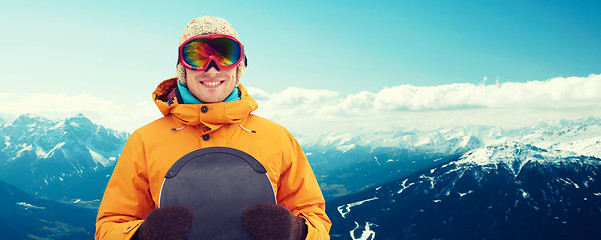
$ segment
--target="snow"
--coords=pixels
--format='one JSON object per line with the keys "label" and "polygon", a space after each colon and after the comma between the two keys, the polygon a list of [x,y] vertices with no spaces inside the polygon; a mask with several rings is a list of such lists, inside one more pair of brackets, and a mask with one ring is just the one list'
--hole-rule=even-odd
{"label": "snow", "polygon": [[459,192],[457,193],[461,196],[459,197],[462,197],[471,193],[473,193],[473,191],[471,190],[467,191],[469,192],[463,193]]}
{"label": "snow", "polygon": [[[330,145],[335,145],[340,146],[345,144],[349,142],[353,139],[353,135],[351,134],[341,134],[334,132],[327,132],[329,133],[325,133],[314,140],[312,141],[316,140],[318,144],[325,146]],[[308,139],[300,138],[304,140],[311,141]],[[311,143],[314,144],[316,143]]]}
{"label": "snow", "polygon": [[[39,158],[48,158],[53,153],[65,145],[65,142],[61,142],[59,143],[53,147],[54,148],[50,150],[50,151],[46,153],[42,156],[38,155]],[[42,153],[43,153],[43,151],[39,152]]]}
{"label": "snow", "polygon": [[572,151],[563,151],[555,149],[541,149],[529,144],[515,141],[512,141],[497,145],[492,145],[472,150],[462,155],[459,161],[455,162],[458,164],[468,164],[482,166],[494,166],[494,168],[503,167],[507,168],[516,178],[519,175],[524,166],[533,161],[542,163],[546,163],[568,161],[566,158],[571,157],[579,157],[580,155]]}
{"label": "snow", "polygon": [[347,215],[350,211],[350,208],[353,207],[361,205],[366,202],[375,200],[379,199],[376,197],[372,197],[374,198],[367,199],[365,200],[352,203],[339,206],[337,208],[339,212],[343,218],[346,218],[346,213]]}
{"label": "snow", "polygon": [[408,180],[409,179],[405,179],[401,184],[402,188],[397,192],[397,194],[401,194],[404,190],[411,186],[415,184],[416,183],[411,183],[408,185],[406,185],[406,184]]}
{"label": "snow", "polygon": [[356,227],[352,230],[350,231],[350,235],[353,240],[374,240],[375,238],[375,231],[371,230],[371,226],[377,226],[376,224],[365,222],[365,227],[362,231],[360,237],[358,238],[355,237],[355,231],[359,229],[360,225],[355,221]]}
{"label": "snow", "polygon": [[433,140],[429,137],[431,136],[423,136],[418,138],[417,142],[414,143],[414,146],[419,146],[432,144],[433,142]]}
{"label": "snow", "polygon": [[20,157],[22,157],[25,152],[32,151],[33,149],[32,145],[29,145],[21,144],[22,148],[16,153],[15,157],[12,158],[7,161],[11,161]]}
{"label": "snow", "polygon": [[534,129],[533,133],[527,136],[522,137],[523,142],[529,143],[541,148],[570,152],[575,155],[593,156],[601,159],[601,119],[597,118],[591,118],[589,119],[583,119],[572,121],[568,121],[552,122],[545,125],[537,125],[530,128]]}
{"label": "snow", "polygon": [[419,176],[420,179],[424,179],[430,183],[430,189],[434,189],[435,185],[435,180],[434,178],[430,176],[425,176],[427,175],[423,174]]}
{"label": "snow", "polygon": [[521,195],[524,199],[528,199],[530,198],[530,194],[524,190],[520,188],[521,189],[516,190],[521,193]]}
{"label": "snow", "polygon": [[579,189],[581,187],[576,183],[571,180],[572,179],[566,178],[560,178],[559,180],[563,182],[563,183],[567,185],[571,185],[574,186],[575,189]]}
{"label": "snow", "polygon": [[[106,158],[100,154],[97,153],[89,148],[87,148],[92,157],[94,162],[103,166],[104,167],[110,166],[113,161],[110,161],[112,160]],[[115,159],[114,157],[111,158]]]}
{"label": "snow", "polygon": [[35,147],[36,149],[36,156],[39,158],[44,158],[46,155],[47,154],[41,147],[37,146]]}
{"label": "snow", "polygon": [[593,156],[601,159],[601,136],[593,137],[585,139],[574,139],[571,141],[560,142],[552,146],[555,149],[565,151],[571,151],[577,154],[587,156]]}
{"label": "snow", "polygon": [[64,126],[64,121],[60,121],[62,122],[59,122],[49,129],[50,130],[52,130],[60,128]]}
{"label": "snow", "polygon": [[39,158],[48,158],[54,152],[58,149],[65,145],[65,142],[61,142],[54,146],[51,150],[47,152],[42,149],[41,147],[36,145],[35,147],[36,151],[36,156]]}
{"label": "snow", "polygon": [[[564,156],[593,156],[601,159],[601,118],[589,118],[566,121],[556,121],[540,122],[532,126],[516,129],[503,129],[498,127],[482,126],[466,126],[451,128],[423,130],[395,129],[378,130],[374,129],[356,129],[351,133],[333,132],[325,133],[316,137],[302,137],[306,140],[300,143],[305,147],[320,146],[324,149],[336,149],[341,152],[346,152],[353,147],[357,149],[363,147],[374,149],[381,148],[395,148],[432,153],[448,154],[461,153],[466,150],[481,148],[487,146],[497,146],[513,144],[532,146],[564,154]],[[522,164],[516,163],[514,169],[514,174],[519,174],[522,166],[532,159],[526,159]],[[497,163],[508,163],[506,161]],[[494,152],[488,155],[493,156]]]}
{"label": "snow", "polygon": [[24,210],[35,209],[46,209],[43,207],[41,207],[29,204],[25,202],[19,202],[15,204],[21,206],[26,209]]}
{"label": "snow", "polygon": [[336,148],[337,150],[342,152],[344,153],[356,147],[356,145],[354,144],[350,144],[346,145],[343,145],[339,146]]}
{"label": "snow", "polygon": [[10,138],[10,136],[4,136],[5,142],[5,144],[7,147],[11,145]]}

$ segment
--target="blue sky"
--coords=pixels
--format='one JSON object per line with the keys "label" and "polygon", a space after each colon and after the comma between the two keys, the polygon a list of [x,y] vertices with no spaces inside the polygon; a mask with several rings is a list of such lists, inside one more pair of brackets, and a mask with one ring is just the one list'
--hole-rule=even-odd
{"label": "blue sky", "polygon": [[[5,1],[1,2],[0,75],[3,85],[0,94],[13,100],[19,94],[19,109],[38,109],[41,113],[88,111],[88,116],[115,128],[131,130],[134,123],[125,127],[111,122],[106,114],[120,114],[117,110],[128,112],[133,105],[138,110],[149,107],[144,102],[150,103],[150,94],[161,80],[175,76],[176,51],[179,35],[188,21],[198,16],[209,15],[222,17],[231,22],[240,35],[249,59],[249,67],[243,78],[243,85],[250,87],[267,101],[283,94],[302,95],[288,89],[315,90],[297,101],[311,102],[312,97],[333,97],[328,101],[341,101],[359,98],[364,91],[375,94],[400,86],[410,86],[419,89],[438,88],[454,84],[527,83],[533,81],[546,81],[553,78],[586,77],[601,73],[601,3],[596,1],[263,1],[71,1]],[[99,103],[87,108],[67,103],[42,109],[24,107],[39,100],[33,96],[46,96],[59,102]],[[159,115],[157,110],[145,110],[139,115],[144,122]],[[10,115],[19,112],[4,108],[0,113]],[[588,78],[589,83],[596,83],[598,78]],[[400,107],[403,112],[412,108]]]}

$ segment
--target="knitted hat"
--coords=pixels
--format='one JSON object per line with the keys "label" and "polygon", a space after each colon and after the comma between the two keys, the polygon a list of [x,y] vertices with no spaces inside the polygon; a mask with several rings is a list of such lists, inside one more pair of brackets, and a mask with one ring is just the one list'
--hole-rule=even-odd
{"label": "knitted hat", "polygon": [[[233,28],[229,22],[224,19],[218,17],[206,16],[202,16],[194,19],[188,23],[184,29],[179,41],[179,46],[191,38],[197,36],[201,35],[214,34],[219,34],[228,35],[240,41],[239,37],[237,33]],[[179,63],[176,68],[177,72],[177,76],[179,81],[182,85],[187,87],[186,81],[186,74],[185,69],[181,63]],[[237,70],[236,79],[239,83],[247,65],[241,63],[237,66]]]}

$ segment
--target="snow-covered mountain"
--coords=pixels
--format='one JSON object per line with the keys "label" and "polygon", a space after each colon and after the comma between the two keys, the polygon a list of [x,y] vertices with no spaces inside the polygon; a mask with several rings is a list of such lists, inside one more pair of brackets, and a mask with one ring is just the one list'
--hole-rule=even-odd
{"label": "snow-covered mountain", "polygon": [[[516,234],[533,232],[553,238],[571,230],[599,235],[597,230],[580,230],[591,225],[581,221],[600,222],[601,190],[598,179],[599,163],[601,156],[601,118],[589,118],[569,121],[543,122],[520,129],[505,129],[487,126],[475,126],[427,130],[390,129],[386,130],[365,130],[348,133],[326,133],[316,136],[298,138],[310,161],[326,196],[328,214],[335,223],[332,230],[333,238],[374,239],[374,233],[381,239],[430,239],[435,238],[500,239],[499,234],[515,239],[532,237]],[[0,179],[38,196],[96,207],[129,134],[103,128],[81,115],[59,121],[53,121],[36,115],[24,115],[12,121],[5,121],[0,128]],[[522,231],[516,219],[529,226],[528,231]],[[553,236],[542,232],[556,229]]]}
{"label": "snow-covered mountain", "polygon": [[409,131],[402,130],[382,132],[372,132],[358,135],[327,133],[317,138],[314,142],[300,141],[312,165],[327,199],[335,198],[363,190],[410,174],[446,161],[472,149],[478,148],[484,144],[477,136],[466,134],[451,134],[447,132],[437,131],[424,132],[415,130]]}
{"label": "snow-covered mountain", "polygon": [[516,129],[504,129],[492,126],[474,126],[427,130],[390,129],[385,131],[372,129],[358,129],[352,133],[335,133],[331,132],[312,137],[300,136],[299,141],[306,153],[322,186],[326,199],[331,199],[354,193],[389,182],[432,167],[456,158],[470,150],[514,140],[547,149],[570,151],[583,155],[600,156],[591,154],[598,153],[601,139],[601,118],[586,118],[569,121],[565,120],[550,122],[542,122],[532,126]]}
{"label": "snow-covered mountain", "polygon": [[63,121],[53,121],[40,116],[28,114],[23,115],[12,121],[0,125],[0,175],[0,179],[36,195],[58,200],[83,202],[97,200],[101,198],[104,189],[117,159],[128,137],[127,133],[111,130],[95,124],[81,114],[74,116]]}
{"label": "snow-covered mountain", "polygon": [[491,143],[464,153],[460,157],[386,184],[379,185],[365,191],[328,202],[328,214],[335,224],[331,231],[333,239],[448,239],[601,239],[599,224],[601,220],[601,124],[598,118],[549,123],[543,123],[530,127],[499,134],[497,138],[484,139]]}
{"label": "snow-covered mountain", "polygon": [[96,215],[96,211],[92,209],[80,208],[74,206],[36,197],[26,193],[17,188],[2,181],[0,181],[0,225],[0,239],[9,239],[13,240],[24,239],[53,239],[70,240],[93,239],[95,228],[94,224]]}

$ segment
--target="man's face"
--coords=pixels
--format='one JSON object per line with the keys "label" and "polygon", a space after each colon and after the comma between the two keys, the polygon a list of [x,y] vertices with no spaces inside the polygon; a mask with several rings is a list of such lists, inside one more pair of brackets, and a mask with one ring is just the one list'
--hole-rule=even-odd
{"label": "man's face", "polygon": [[195,71],[186,69],[187,86],[190,92],[198,99],[203,102],[208,103],[221,102],[228,97],[236,86],[236,67],[225,70],[218,70],[214,67],[212,67],[206,71]]}

